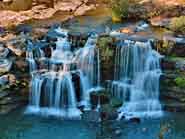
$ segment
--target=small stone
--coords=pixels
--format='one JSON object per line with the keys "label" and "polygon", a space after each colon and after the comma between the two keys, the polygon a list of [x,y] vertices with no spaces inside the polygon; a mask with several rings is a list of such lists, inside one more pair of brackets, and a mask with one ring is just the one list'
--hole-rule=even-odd
{"label": "small stone", "polygon": [[121,129],[117,129],[115,132],[116,137],[117,136],[121,136],[122,132]]}
{"label": "small stone", "polygon": [[145,132],[147,131],[147,128],[142,128],[142,131]]}

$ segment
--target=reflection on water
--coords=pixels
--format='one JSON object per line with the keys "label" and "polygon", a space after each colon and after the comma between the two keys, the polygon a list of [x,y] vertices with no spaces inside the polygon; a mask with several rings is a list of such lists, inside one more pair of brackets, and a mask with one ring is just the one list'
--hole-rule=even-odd
{"label": "reflection on water", "polygon": [[[31,116],[24,116],[22,111],[18,111],[8,115],[9,116],[0,116],[0,139],[52,139],[50,138],[59,139],[116,139],[157,139],[160,131],[160,126],[164,126],[168,124],[171,126],[168,131],[165,135],[165,139],[184,139],[185,135],[185,125],[184,118],[185,114],[181,113],[177,114],[174,113],[164,117],[163,119],[154,120],[150,119],[146,120],[142,120],[140,124],[124,122],[105,122],[100,125],[92,123],[89,123],[81,121],[65,121],[58,119],[47,118],[43,118]],[[118,129],[123,133],[121,135],[116,133]]]}

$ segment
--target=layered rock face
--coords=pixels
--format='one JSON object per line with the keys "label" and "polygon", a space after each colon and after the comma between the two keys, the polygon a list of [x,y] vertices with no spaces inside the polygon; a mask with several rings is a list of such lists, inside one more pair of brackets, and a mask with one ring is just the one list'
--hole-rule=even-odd
{"label": "layered rock face", "polygon": [[16,11],[27,10],[31,8],[32,6],[32,0],[25,0],[27,1],[23,0],[10,0],[6,1],[0,2],[0,10],[11,10]]}

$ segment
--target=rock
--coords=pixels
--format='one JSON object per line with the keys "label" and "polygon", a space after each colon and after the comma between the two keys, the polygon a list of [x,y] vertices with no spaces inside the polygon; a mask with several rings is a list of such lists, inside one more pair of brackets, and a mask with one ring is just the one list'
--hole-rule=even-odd
{"label": "rock", "polygon": [[161,61],[161,66],[162,70],[175,70],[176,64],[175,62],[170,60],[166,58],[163,58]]}
{"label": "rock", "polygon": [[1,19],[0,22],[0,26],[5,27],[10,27],[14,25],[17,25],[23,22],[24,21],[31,19],[31,18],[22,14],[16,12],[10,11],[1,11],[0,14]]}
{"label": "rock", "polygon": [[5,0],[2,2],[0,2],[0,6],[1,10],[11,10],[16,11],[27,10],[31,8],[32,6],[32,0],[26,0],[28,1],[22,0]]}
{"label": "rock", "polygon": [[16,79],[15,75],[11,74],[8,74],[8,81],[10,85],[16,84]]}
{"label": "rock", "polygon": [[149,29],[149,24],[145,23],[147,22],[141,21],[138,23],[137,22],[136,29],[137,32],[143,31],[147,31],[145,30]]}
{"label": "rock", "polygon": [[114,108],[118,108],[122,106],[123,104],[122,100],[115,98],[111,98],[110,105]]}
{"label": "rock", "polygon": [[176,44],[184,44],[185,47],[185,38],[183,37],[177,37],[170,35],[164,35],[163,38],[164,41],[171,41],[175,43]]}
{"label": "rock", "polygon": [[3,44],[0,44],[0,58],[6,58],[8,56],[9,52],[10,51],[6,48],[5,48]]}
{"label": "rock", "polygon": [[4,85],[8,83],[9,80],[7,75],[4,75],[0,77],[0,85]]}
{"label": "rock", "polygon": [[108,93],[104,90],[99,90],[101,91],[92,92],[90,95],[91,100],[91,104],[95,107],[100,103],[100,105],[107,104],[109,104],[110,100],[110,97]]}
{"label": "rock", "polygon": [[142,132],[146,132],[147,130],[147,128],[142,128]]}
{"label": "rock", "polygon": [[116,109],[112,108],[111,105],[107,104],[103,105],[102,105],[100,109],[100,116],[102,121],[107,121],[111,120],[109,121],[116,120],[118,116],[117,110],[116,112]]}
{"label": "rock", "polygon": [[0,72],[2,72],[0,73],[9,72],[12,66],[12,61],[11,61],[7,59],[0,59]]}
{"label": "rock", "polygon": [[168,27],[171,21],[171,19],[169,18],[164,18],[160,16],[157,17],[153,17],[155,18],[150,19],[150,22],[152,26],[166,27]]}
{"label": "rock", "polygon": [[3,0],[4,3],[9,3],[13,2],[13,0]]}
{"label": "rock", "polygon": [[46,35],[48,31],[48,29],[44,28],[35,28],[33,29],[31,35],[32,33],[33,38],[40,38]]}
{"label": "rock", "polygon": [[11,104],[9,105],[4,105],[0,107],[0,115],[5,115],[11,112],[21,106],[19,105],[21,104]]}
{"label": "rock", "polygon": [[82,5],[76,10],[74,14],[75,16],[79,16],[83,15],[88,11],[95,9],[95,5],[88,5],[84,4]]}
{"label": "rock", "polygon": [[90,122],[99,122],[100,120],[100,113],[96,111],[85,111],[82,115],[82,120]]}
{"label": "rock", "polygon": [[120,33],[133,34],[134,34],[135,31],[133,30],[136,30],[130,27],[126,27],[121,29],[120,28]]}
{"label": "rock", "polygon": [[16,59],[14,63],[16,69],[21,69],[19,70],[24,71],[28,70],[28,64],[25,59],[19,58],[21,59]]}
{"label": "rock", "polygon": [[129,121],[129,122],[136,123],[140,123],[141,121],[141,119],[137,117],[132,117],[134,118],[130,118]]}
{"label": "rock", "polygon": [[79,6],[83,4],[84,3],[80,0],[76,0],[72,2],[68,1],[60,1],[56,3],[55,8],[56,9],[58,10],[71,12],[75,11]]}
{"label": "rock", "polygon": [[26,39],[25,38],[21,38],[21,39],[16,38],[16,39],[11,40],[6,43],[7,48],[9,48],[14,54],[18,56],[22,56],[25,52],[25,41]]}
{"label": "rock", "polygon": [[165,102],[163,100],[163,102],[162,106],[163,110],[171,112],[185,112],[185,103],[180,103],[173,100],[169,100],[171,101]]}
{"label": "rock", "polygon": [[55,3],[54,0],[36,0],[36,3],[39,4],[44,4],[48,7],[54,8]]}
{"label": "rock", "polygon": [[5,34],[5,29],[1,27],[0,28],[0,37],[4,36]]}
{"label": "rock", "polygon": [[15,29],[16,33],[19,34],[22,32],[25,33],[30,33],[32,30],[32,26],[24,24],[20,24],[22,25],[18,25]]}
{"label": "rock", "polygon": [[119,129],[118,128],[115,132],[116,137],[117,136],[121,136],[122,135],[122,131]]}

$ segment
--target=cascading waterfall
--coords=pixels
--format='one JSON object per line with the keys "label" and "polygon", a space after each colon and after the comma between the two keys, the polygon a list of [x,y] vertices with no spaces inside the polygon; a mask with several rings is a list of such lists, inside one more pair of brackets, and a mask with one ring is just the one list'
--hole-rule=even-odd
{"label": "cascading waterfall", "polygon": [[[52,53],[49,59],[49,63],[50,65],[48,70],[44,71],[39,69],[35,72],[33,72],[32,77],[30,97],[30,102],[28,108],[26,112],[27,113],[37,114],[46,116],[47,115],[58,116],[64,118],[80,118],[81,112],[78,108],[78,106],[84,106],[84,110],[88,110],[91,108],[90,103],[90,90],[98,84],[100,79],[98,79],[100,76],[99,66],[97,66],[99,63],[99,57],[96,48],[97,36],[90,36],[84,48],[81,48],[75,51],[76,52],[71,51],[71,47],[70,43],[68,39],[68,33],[64,30],[58,28],[54,31],[61,35],[57,37],[56,45],[56,49],[52,49]],[[73,78],[74,75],[79,77],[80,96],[78,97],[80,100],[77,99],[77,93],[74,85]],[[42,57],[45,55],[43,50],[39,48],[39,51]],[[32,55],[31,59],[35,60],[34,55]],[[98,72],[98,75],[95,73]]]}
{"label": "cascading waterfall", "polygon": [[115,75],[115,79],[108,88],[111,90],[113,96],[117,97],[123,100],[124,103],[120,111],[121,112],[120,117],[123,115],[129,116],[148,117],[157,117],[162,115],[161,105],[159,101],[159,79],[161,74],[160,63],[160,55],[154,50],[152,50],[151,43],[150,41],[146,42],[141,42],[126,40],[122,40],[119,44],[116,51],[115,72],[114,77]]}
{"label": "cascading waterfall", "polygon": [[82,70],[84,74],[88,77],[89,81],[89,85],[88,85],[90,88],[95,87],[99,87],[100,85],[100,63],[99,50],[96,49],[96,45],[98,37],[97,35],[92,35],[87,41],[84,48],[79,49],[76,53],[76,58],[75,56],[74,61],[76,61],[77,65],[78,68]]}

